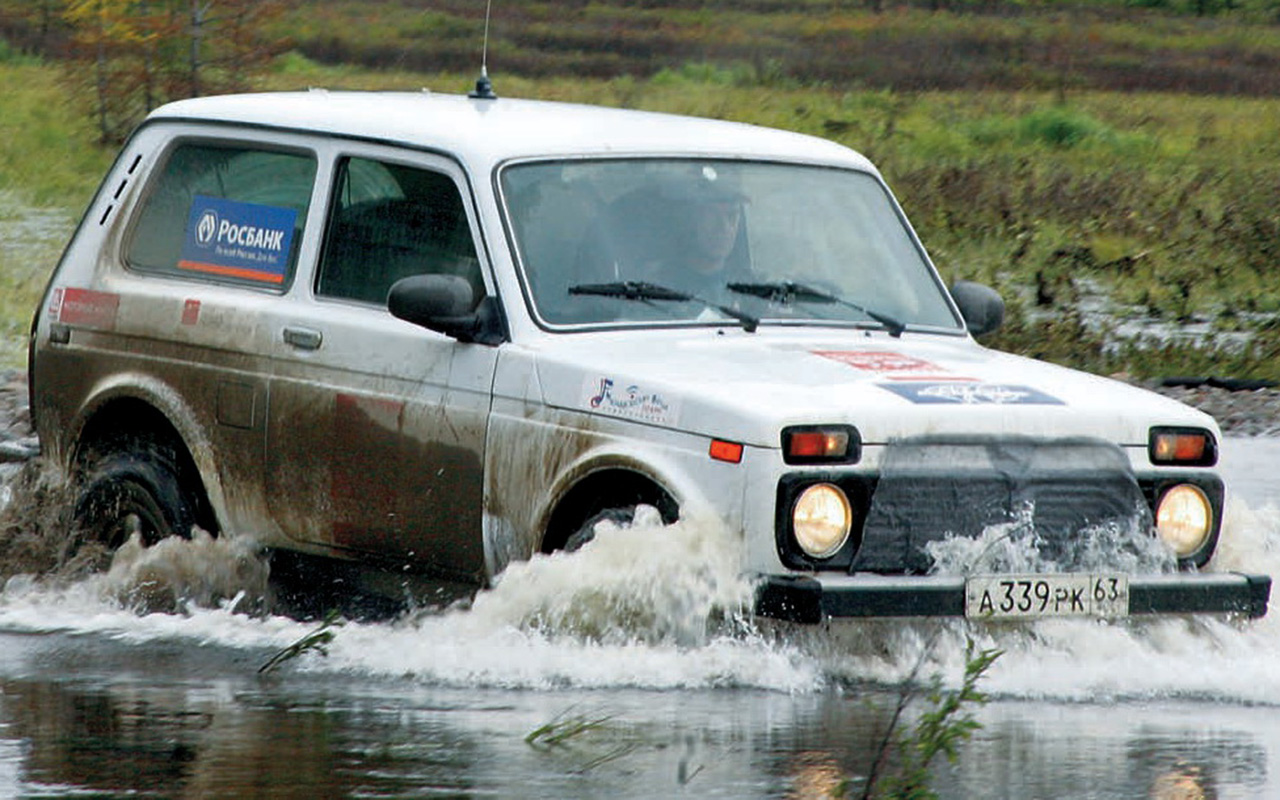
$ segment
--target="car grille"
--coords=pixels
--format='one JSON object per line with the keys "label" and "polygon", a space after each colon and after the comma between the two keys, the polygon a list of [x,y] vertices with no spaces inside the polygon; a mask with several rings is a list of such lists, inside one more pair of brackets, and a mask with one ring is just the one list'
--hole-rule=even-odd
{"label": "car grille", "polygon": [[[1097,531],[1105,530],[1114,548],[1130,551],[1149,547],[1150,511],[1124,453],[1114,445],[1094,440],[1042,441],[1033,440],[969,441],[912,440],[889,445],[865,521],[861,544],[849,567],[851,571],[923,573],[938,570],[938,545],[962,539],[979,545],[951,549],[962,563],[946,565],[948,572],[979,570],[986,568],[1075,570],[1092,568],[1087,559],[1097,559]],[[1015,541],[1018,548],[1017,563],[992,563],[994,549],[1008,552]]]}

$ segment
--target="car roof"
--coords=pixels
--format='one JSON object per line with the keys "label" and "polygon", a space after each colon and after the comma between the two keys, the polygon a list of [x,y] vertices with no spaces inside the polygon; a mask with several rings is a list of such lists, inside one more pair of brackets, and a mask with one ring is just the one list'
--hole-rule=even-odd
{"label": "car roof", "polygon": [[520,158],[586,155],[686,155],[788,160],[845,166],[876,172],[870,162],[853,150],[821,138],[747,124],[651,112],[509,98],[485,99],[421,92],[310,91],[215,96],[174,102],[153,111],[148,120],[206,121],[295,130],[396,143],[454,153],[476,166]]}

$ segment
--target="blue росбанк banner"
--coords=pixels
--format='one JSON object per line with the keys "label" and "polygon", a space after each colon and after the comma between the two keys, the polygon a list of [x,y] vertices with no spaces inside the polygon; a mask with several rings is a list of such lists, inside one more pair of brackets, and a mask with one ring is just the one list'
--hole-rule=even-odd
{"label": "blue \u0440\u043e\u0441\u0431\u0430\u043d\u043a banner", "polygon": [[291,246],[297,214],[295,209],[247,203],[199,195],[193,201],[178,267],[185,269],[254,281],[278,284],[283,283],[289,267]]}

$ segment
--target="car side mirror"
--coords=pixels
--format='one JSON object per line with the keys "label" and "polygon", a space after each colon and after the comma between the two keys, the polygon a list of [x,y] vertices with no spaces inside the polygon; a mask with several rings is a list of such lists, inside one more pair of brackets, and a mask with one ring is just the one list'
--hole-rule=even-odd
{"label": "car side mirror", "polygon": [[485,296],[477,306],[471,285],[466,279],[455,275],[428,274],[411,276],[395,281],[388,294],[387,307],[395,317],[454,338],[461,342],[495,345],[506,340],[494,298]]}
{"label": "car side mirror", "polygon": [[972,336],[980,336],[997,330],[1003,323],[1005,307],[1003,299],[994,289],[978,283],[967,281],[957,281],[951,288],[951,294],[965,321],[968,330]]}

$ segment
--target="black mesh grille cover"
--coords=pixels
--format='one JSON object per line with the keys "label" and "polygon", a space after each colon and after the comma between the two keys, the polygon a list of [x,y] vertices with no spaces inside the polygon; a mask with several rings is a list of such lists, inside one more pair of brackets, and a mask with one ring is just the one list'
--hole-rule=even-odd
{"label": "black mesh grille cover", "polygon": [[1076,536],[1083,528],[1116,521],[1139,531],[1150,525],[1148,505],[1124,453],[1115,445],[1097,440],[998,440],[915,439],[889,444],[864,528],[862,544],[851,565],[851,571],[896,572],[927,572],[932,564],[925,545],[951,537],[978,538],[989,526],[1010,522],[1019,514],[1030,518],[1042,557],[1069,566]]}

